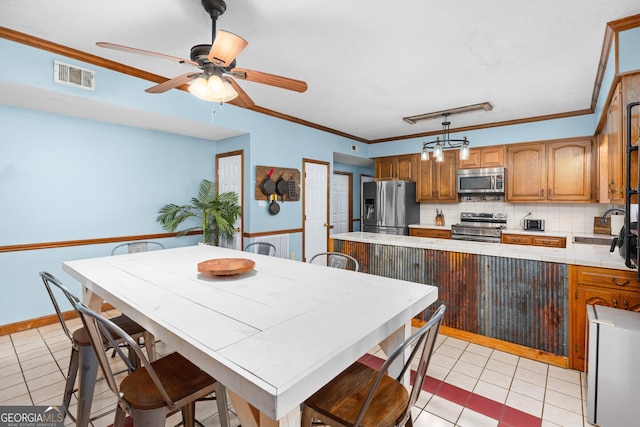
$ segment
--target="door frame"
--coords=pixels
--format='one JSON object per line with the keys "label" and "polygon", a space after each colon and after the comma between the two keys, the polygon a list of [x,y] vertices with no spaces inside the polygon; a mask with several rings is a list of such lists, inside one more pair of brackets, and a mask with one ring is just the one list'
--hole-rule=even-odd
{"label": "door frame", "polygon": [[331,164],[328,162],[318,160],[303,158],[302,161],[302,261],[306,263],[306,258],[305,249],[306,245],[305,238],[306,233],[305,226],[306,219],[305,215],[306,209],[306,169],[305,167],[307,163],[311,163],[323,165],[327,166],[327,180],[326,187],[327,201],[326,205],[327,207],[326,216],[327,222],[326,233],[327,247],[329,247],[330,225],[331,212],[330,211],[330,200],[331,190],[330,186],[331,170]]}
{"label": "door frame", "polygon": [[353,173],[351,172],[336,171],[334,170],[333,174],[339,175],[348,176],[348,198],[349,202],[348,211],[348,232],[353,232],[353,224],[354,220],[353,213]]}
{"label": "door frame", "polygon": [[241,246],[240,250],[243,250],[244,246],[244,221],[245,201],[246,197],[245,192],[245,184],[244,155],[244,149],[234,151],[222,153],[217,153],[215,157],[215,166],[216,188],[216,193],[220,194],[218,186],[219,182],[218,176],[219,158],[230,157],[240,155],[240,163],[241,169],[240,173],[241,179],[242,200],[238,200],[242,203],[241,204],[240,231],[236,231],[239,233],[240,237]]}

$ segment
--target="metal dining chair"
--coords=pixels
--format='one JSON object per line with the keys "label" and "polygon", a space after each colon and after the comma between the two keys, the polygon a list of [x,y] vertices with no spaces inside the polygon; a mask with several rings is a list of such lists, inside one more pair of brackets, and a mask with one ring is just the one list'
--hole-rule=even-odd
{"label": "metal dining chair", "polygon": [[[175,352],[151,362],[145,356],[135,340],[115,323],[92,311],[78,301],[74,306],[80,315],[98,359],[101,369],[110,388],[117,398],[117,404],[113,427],[123,427],[127,413],[131,416],[135,426],[164,426],[167,415],[181,409],[184,427],[194,427],[196,423],[195,416],[195,402],[215,393],[221,423],[223,427],[229,426],[225,388],[212,377],[181,355]],[[128,368],[129,374],[120,381],[116,380],[112,367],[105,352],[108,345],[113,346]],[[134,362],[116,344],[120,339],[125,341],[141,362],[141,367],[137,368]]]}
{"label": "metal dining chair", "polygon": [[120,244],[114,247],[111,252],[111,255],[115,255],[119,248],[127,247],[127,253],[133,253],[144,252],[148,251],[150,246],[159,249],[165,249],[164,245],[158,242],[152,241],[134,241],[136,242],[131,242]]}
{"label": "metal dining chair", "polygon": [[[338,427],[370,427],[413,426],[411,411],[420,394],[445,309],[442,304],[428,322],[399,346],[387,359],[378,371],[359,362],[353,364],[304,402],[302,412],[302,427],[312,427],[315,423]],[[387,375],[388,368],[398,357],[405,354],[410,348],[411,352],[398,376],[394,378]],[[418,362],[410,391],[403,385],[402,380],[408,374],[412,364],[417,358]]]}
{"label": "metal dining chair", "polygon": [[[79,426],[87,426],[90,422],[107,414],[103,413],[92,418],[90,414],[96,382],[98,366],[98,360],[92,347],[87,330],[83,326],[71,332],[71,331],[54,293],[62,292],[72,306],[80,300],[64,286],[59,279],[47,272],[39,272],[53,305],[64,332],[71,342],[72,348],[63,398],[63,406],[67,416]],[[128,317],[120,315],[111,320],[137,340],[144,338],[149,359],[155,360],[155,345],[152,335]],[[69,408],[72,394],[78,391],[78,406],[76,416],[70,413]],[[79,373],[79,385],[77,391],[74,386]]]}
{"label": "metal dining chair", "polygon": [[244,251],[257,253],[263,255],[276,256],[276,248],[273,244],[266,242],[255,242],[248,245],[244,248]]}
{"label": "metal dining chair", "polygon": [[319,264],[320,257],[326,257],[326,265],[334,268],[349,269],[355,271],[359,271],[359,264],[357,260],[353,257],[349,255],[337,252],[322,252],[315,255],[310,259],[309,263],[314,263]]}

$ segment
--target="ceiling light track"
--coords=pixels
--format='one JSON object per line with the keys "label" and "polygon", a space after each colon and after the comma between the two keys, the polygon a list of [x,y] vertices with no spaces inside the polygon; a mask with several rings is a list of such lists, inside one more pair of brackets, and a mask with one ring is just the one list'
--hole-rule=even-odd
{"label": "ceiling light track", "polygon": [[403,117],[404,121],[410,124],[414,124],[418,121],[432,119],[432,118],[441,117],[446,114],[448,115],[450,114],[467,112],[479,110],[490,111],[494,107],[488,102],[481,102],[483,103],[474,104],[461,107],[434,112],[411,116]]}

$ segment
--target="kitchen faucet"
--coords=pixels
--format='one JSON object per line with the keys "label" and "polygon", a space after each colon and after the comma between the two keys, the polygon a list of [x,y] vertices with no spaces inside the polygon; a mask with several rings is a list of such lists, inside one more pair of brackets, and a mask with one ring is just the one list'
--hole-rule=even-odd
{"label": "kitchen faucet", "polygon": [[601,224],[604,225],[606,224],[606,219],[612,212],[617,211],[622,213],[626,215],[626,211],[624,209],[620,208],[612,208],[607,210],[606,210],[602,217],[600,221]]}

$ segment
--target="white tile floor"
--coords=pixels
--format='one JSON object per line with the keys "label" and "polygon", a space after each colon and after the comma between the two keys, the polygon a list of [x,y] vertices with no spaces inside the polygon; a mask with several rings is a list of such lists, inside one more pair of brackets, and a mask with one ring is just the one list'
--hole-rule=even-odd
{"label": "white tile floor", "polygon": [[[535,425],[545,427],[590,427],[585,420],[585,376],[577,371],[559,368],[453,338],[440,335],[428,372],[428,385],[413,410],[416,427],[437,426],[482,427],[486,426],[527,427]],[[71,346],[58,323],[43,327],[0,337],[0,405],[60,405]],[[93,415],[112,409],[115,404],[115,398],[103,380],[97,384],[92,410]],[[197,405],[197,418],[206,426],[219,426],[215,402],[202,402]],[[111,414],[93,421],[93,426],[102,427],[112,423],[113,415]],[[175,414],[167,420],[166,426],[176,426],[181,415]],[[166,354],[171,350],[158,342],[158,354]],[[231,413],[233,427],[239,425],[236,417]],[[71,324],[80,325],[79,319],[74,319]]]}

